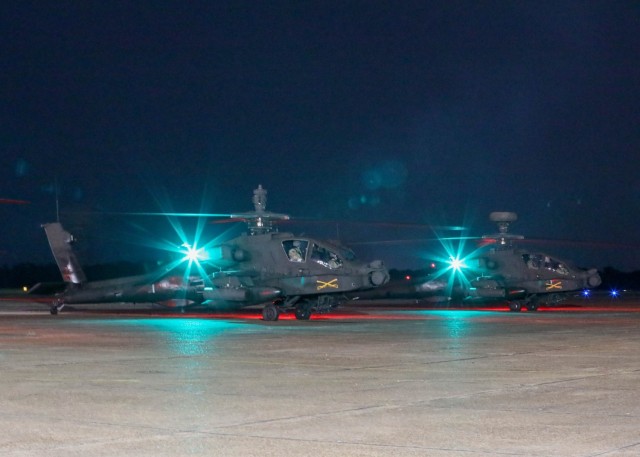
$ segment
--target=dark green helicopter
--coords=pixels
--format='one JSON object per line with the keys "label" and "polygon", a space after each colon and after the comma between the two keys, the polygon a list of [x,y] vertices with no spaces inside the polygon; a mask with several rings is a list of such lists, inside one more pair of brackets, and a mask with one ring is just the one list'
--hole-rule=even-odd
{"label": "dark green helicopter", "polygon": [[575,292],[599,286],[602,281],[596,269],[587,270],[575,267],[572,263],[540,252],[533,252],[516,247],[514,241],[523,239],[523,236],[509,233],[509,225],[517,220],[517,214],[512,212],[492,212],[489,219],[498,225],[498,234],[482,236],[482,248],[463,260],[456,259],[451,262],[451,269],[460,271],[464,275],[462,289],[467,301],[479,300],[483,301],[506,300],[511,311],[518,312],[524,307],[530,311],[536,311],[539,306],[559,303]]}
{"label": "dark green helicopter", "polygon": [[276,231],[272,222],[289,219],[288,215],[266,212],[266,190],[259,186],[253,196],[254,212],[230,215],[247,223],[248,232],[212,249],[218,251],[217,260],[222,270],[211,275],[203,286],[201,294],[205,303],[218,301],[235,302],[246,305],[268,302],[262,309],[263,320],[276,321],[282,311],[293,311],[297,319],[307,320],[313,312],[326,313],[348,299],[345,294],[378,287],[388,282],[389,274],[382,261],[363,262],[357,259],[352,251],[336,242],[324,241]]}
{"label": "dark green helicopter", "polygon": [[[181,271],[170,267],[145,275],[100,281],[87,281],[72,248],[73,238],[58,222],[44,225],[51,248],[67,287],[55,295],[51,313],[56,314],[65,304],[131,302],[158,303],[183,309],[194,305],[212,308],[263,305],[262,314],[265,321],[277,321],[281,312],[292,311],[297,319],[306,320],[314,313],[326,313],[350,298],[346,294],[381,286],[389,281],[389,274],[382,261],[363,262],[357,259],[351,250],[337,243],[276,231],[274,222],[290,219],[287,215],[266,211],[266,190],[259,185],[253,194],[254,212],[224,215],[245,222],[248,227],[247,233],[205,250],[187,247],[186,258],[198,264],[198,268]],[[32,291],[43,290],[39,284]]]}

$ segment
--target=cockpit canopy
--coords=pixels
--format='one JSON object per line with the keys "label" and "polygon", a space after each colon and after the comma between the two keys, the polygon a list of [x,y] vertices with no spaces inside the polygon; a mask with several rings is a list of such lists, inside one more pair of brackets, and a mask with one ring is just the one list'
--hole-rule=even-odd
{"label": "cockpit canopy", "polygon": [[352,251],[341,247],[324,245],[312,240],[294,238],[282,240],[282,247],[286,256],[290,262],[300,263],[311,262],[321,265],[329,269],[338,269],[342,267],[345,260],[354,260],[355,256]]}
{"label": "cockpit canopy", "polygon": [[569,275],[569,270],[565,264],[544,254],[533,254],[527,253],[522,255],[523,260],[528,268],[536,270],[543,269],[552,271],[562,275]]}

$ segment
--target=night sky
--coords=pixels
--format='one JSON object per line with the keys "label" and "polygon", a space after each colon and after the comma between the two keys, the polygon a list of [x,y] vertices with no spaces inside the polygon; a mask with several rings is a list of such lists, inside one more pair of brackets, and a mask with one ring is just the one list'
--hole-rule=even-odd
{"label": "night sky", "polygon": [[[63,223],[78,230],[86,241],[84,254],[89,262],[153,258],[155,251],[137,245],[146,236],[179,241],[167,222],[138,217],[106,216],[101,212],[180,211],[234,212],[251,210],[251,192],[259,183],[269,190],[269,209],[323,222],[297,226],[291,229],[335,238],[336,230],[345,242],[430,238],[435,234],[426,224],[463,224],[475,236],[495,230],[486,217],[492,210],[515,211],[521,216],[513,230],[533,238],[556,240],[539,248],[591,268],[640,269],[640,4],[636,1],[371,1],[224,1],[184,2],[144,1],[8,1],[0,5],[1,177],[0,198],[29,200],[29,205],[1,205],[0,264],[52,261],[41,224],[56,219],[56,192]],[[432,246],[408,243],[353,246],[360,257],[382,257],[390,267],[418,267]],[[209,224],[206,236],[220,235],[230,225]],[[357,221],[389,224],[349,224]],[[410,228],[399,223],[426,225]]]}

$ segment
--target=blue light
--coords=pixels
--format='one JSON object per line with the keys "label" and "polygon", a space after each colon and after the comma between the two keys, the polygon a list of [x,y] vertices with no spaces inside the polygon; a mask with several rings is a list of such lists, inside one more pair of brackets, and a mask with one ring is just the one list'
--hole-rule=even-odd
{"label": "blue light", "polygon": [[619,291],[615,289],[611,289],[610,293],[610,297],[613,298],[617,298],[619,295]]}
{"label": "blue light", "polygon": [[589,298],[591,295],[591,291],[588,289],[584,289],[581,293],[581,295],[585,298]]}

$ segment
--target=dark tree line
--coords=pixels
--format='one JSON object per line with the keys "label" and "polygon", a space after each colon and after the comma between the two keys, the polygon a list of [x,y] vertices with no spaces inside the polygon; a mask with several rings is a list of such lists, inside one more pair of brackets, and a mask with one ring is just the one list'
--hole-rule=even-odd
{"label": "dark tree line", "polygon": [[600,273],[604,282],[599,288],[608,290],[615,289],[620,290],[624,289],[629,290],[640,290],[640,269],[632,272],[622,272],[610,267],[606,267]]}

